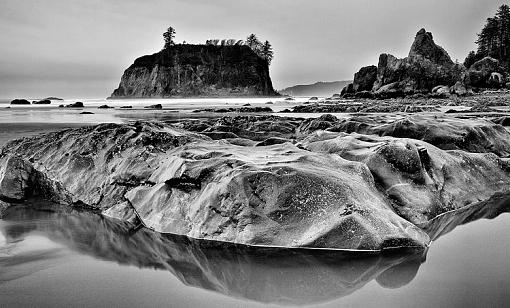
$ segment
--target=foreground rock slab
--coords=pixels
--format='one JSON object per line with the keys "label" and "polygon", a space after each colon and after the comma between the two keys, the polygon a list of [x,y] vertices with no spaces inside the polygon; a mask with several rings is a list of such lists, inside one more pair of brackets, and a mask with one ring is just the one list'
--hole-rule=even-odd
{"label": "foreground rock slab", "polygon": [[[11,202],[37,196],[64,204],[95,209],[107,216],[140,223],[157,232],[184,235],[194,238],[257,246],[300,247],[369,250],[403,247],[425,248],[430,242],[430,236],[422,230],[429,220],[441,214],[506,192],[510,179],[503,161],[495,154],[442,150],[424,141],[333,132],[300,133],[300,143],[285,142],[285,138],[263,143],[241,142],[241,138],[214,140],[203,134],[193,133],[170,125],[154,122],[139,122],[129,125],[107,124],[52,133],[38,137],[11,142],[3,148],[0,159],[0,200]],[[257,127],[256,121],[248,121],[245,116],[245,129]],[[291,118],[292,124],[284,131],[298,130],[296,120]],[[263,117],[265,124],[259,127],[266,129],[268,117]],[[335,121],[334,116],[323,120]],[[464,193],[474,187],[473,193]]]}

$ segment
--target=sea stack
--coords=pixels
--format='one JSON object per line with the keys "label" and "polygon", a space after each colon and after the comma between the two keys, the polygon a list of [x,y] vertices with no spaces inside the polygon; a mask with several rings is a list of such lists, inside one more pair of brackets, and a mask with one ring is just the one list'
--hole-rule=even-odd
{"label": "sea stack", "polygon": [[269,65],[267,61],[255,53],[250,47],[243,45],[224,46],[179,44],[164,49],[157,53],[140,57],[124,72],[118,88],[114,90],[110,98],[116,99],[123,98],[152,98],[175,97],[226,97],[249,96],[272,96],[277,95],[273,87],[269,73]]}
{"label": "sea stack", "polygon": [[453,87],[457,82],[461,81],[465,71],[464,65],[454,63],[446,51],[434,42],[432,33],[428,32],[424,29],[420,29],[416,35],[408,56],[400,60],[391,54],[381,54],[377,66],[370,66],[362,68],[355,76],[352,86],[344,88],[341,94],[354,95],[361,97],[368,95],[383,98],[407,96],[419,93],[431,93],[436,86]]}

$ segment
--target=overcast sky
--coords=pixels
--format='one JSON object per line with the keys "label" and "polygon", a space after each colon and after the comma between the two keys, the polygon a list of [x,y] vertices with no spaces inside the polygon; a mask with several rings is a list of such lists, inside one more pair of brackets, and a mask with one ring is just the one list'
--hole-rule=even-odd
{"label": "overcast sky", "polygon": [[492,16],[500,5],[509,2],[502,0],[278,0],[155,0],[151,1],[119,0],[0,0],[0,98],[58,96],[66,98],[105,98],[117,87],[123,72],[137,57],[159,51],[163,45],[162,34],[169,25],[177,30],[176,42],[201,43],[210,38],[229,38],[244,39],[249,33],[256,33],[261,40],[270,40],[276,53],[271,68],[271,75],[275,88],[280,89],[291,85],[327,81],[352,79],[353,74],[362,66],[376,64],[380,53],[390,53],[400,57],[406,56],[416,32],[423,27],[432,32],[437,43],[445,48],[454,60],[462,61],[470,50],[475,48],[474,41],[486,18]]}

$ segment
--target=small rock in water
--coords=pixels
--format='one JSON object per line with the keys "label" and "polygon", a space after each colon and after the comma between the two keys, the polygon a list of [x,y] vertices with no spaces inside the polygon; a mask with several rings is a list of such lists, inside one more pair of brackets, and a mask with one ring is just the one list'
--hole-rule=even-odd
{"label": "small rock in water", "polygon": [[81,112],[79,113],[81,114],[95,114],[93,112],[85,111]]}
{"label": "small rock in water", "polygon": [[30,102],[28,100],[24,99],[16,99],[12,100],[10,104],[13,105],[30,105]]}
{"label": "small rock in water", "polygon": [[85,105],[81,102],[75,102],[75,103],[64,106],[67,108],[83,108],[84,106]]}
{"label": "small rock in water", "polygon": [[99,109],[107,109],[114,108],[107,105],[102,105],[97,108]]}
{"label": "small rock in water", "polygon": [[154,105],[146,106],[143,108],[148,109],[162,109],[162,105],[160,104],[156,104]]}
{"label": "small rock in water", "polygon": [[42,99],[44,100],[35,101],[31,104],[51,104],[51,101],[48,99]]}
{"label": "small rock in water", "polygon": [[124,109],[131,109],[134,107],[130,106],[122,106],[119,108]]}

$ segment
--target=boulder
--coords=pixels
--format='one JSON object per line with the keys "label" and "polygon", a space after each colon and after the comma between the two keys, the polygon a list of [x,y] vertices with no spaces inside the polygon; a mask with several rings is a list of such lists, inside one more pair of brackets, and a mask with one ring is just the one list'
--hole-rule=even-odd
{"label": "boulder", "polygon": [[505,82],[505,78],[504,78],[503,74],[497,72],[493,72],[489,78],[488,84],[493,88],[499,88],[503,86]]}
{"label": "boulder", "polygon": [[51,104],[51,100],[47,99],[42,99],[44,100],[34,101],[33,104]]}
{"label": "boulder", "polygon": [[450,92],[459,96],[464,96],[468,94],[468,92],[465,86],[461,81],[458,81],[450,88]]}
{"label": "boulder", "polygon": [[450,88],[447,86],[446,86],[441,85],[434,87],[431,92],[435,94],[445,94],[450,92]]}
{"label": "boulder", "polygon": [[[506,161],[497,156],[509,156],[510,135],[502,126],[484,120],[440,119],[429,116],[382,120],[378,117],[363,117],[357,122],[326,115],[314,120],[301,120],[266,115],[261,117],[247,116],[203,120],[206,125],[183,121],[203,132],[193,133],[178,127],[156,122],[137,122],[129,124],[105,124],[61,131],[10,142],[2,149],[0,158],[12,172],[0,172],[0,195],[19,201],[30,195],[37,195],[70,205],[81,204],[100,211],[111,217],[132,221],[139,220],[142,225],[157,232],[184,235],[192,238],[257,246],[330,248],[373,250],[407,247],[425,249],[432,239],[424,230],[435,217],[477,202],[487,200],[498,194],[507,194],[510,181]],[[232,134],[233,139],[211,140],[205,133]],[[336,132],[342,130],[366,131],[367,135]],[[293,137],[305,138],[298,144],[292,144]],[[268,132],[279,133],[272,136]]]}
{"label": "boulder", "polygon": [[369,91],[371,91],[375,82],[377,79],[377,67],[372,65],[373,66],[369,66],[361,68],[354,76],[353,87],[354,92]]}
{"label": "boulder", "polygon": [[81,102],[76,102],[72,104],[65,105],[66,108],[84,108],[84,104]]}
{"label": "boulder", "polygon": [[[500,87],[503,82],[505,71],[504,67],[501,66],[498,60],[490,57],[486,57],[474,63],[466,73],[464,80],[464,83],[469,87],[481,88]],[[494,82],[497,77],[498,81]]]}
{"label": "boulder", "polygon": [[[339,97],[337,98],[340,98],[346,95],[353,94],[355,93],[354,88],[354,87],[353,83],[350,83],[344,87],[341,92]],[[333,95],[332,99],[335,99],[335,95]]]}
{"label": "boulder", "polygon": [[404,91],[401,86],[400,82],[394,82],[382,86],[377,89],[374,93],[374,96],[380,98],[384,99],[391,98],[401,97],[405,95]]}
{"label": "boulder", "polygon": [[424,141],[444,150],[461,150],[474,153],[493,153],[501,157],[510,157],[510,133],[502,126],[490,121],[483,119],[471,119],[465,120],[446,116],[418,115],[413,115],[403,118],[395,119],[382,116],[368,116],[364,117],[358,116],[345,120],[339,122],[327,130],[337,132],[371,134],[382,136],[391,136],[401,138],[409,138]]}
{"label": "boulder", "polygon": [[29,194],[29,190],[32,186],[34,172],[32,166],[26,161],[15,156],[4,156],[0,161],[0,199],[16,201],[20,201],[26,199]]}
{"label": "boulder", "polygon": [[28,100],[24,99],[16,99],[12,100],[10,104],[13,105],[30,105],[30,102]]}
{"label": "boulder", "polygon": [[[4,218],[3,217],[3,213],[12,205],[8,203],[1,200],[0,201],[0,219]],[[0,233],[0,245],[4,245],[6,244],[2,242],[2,236]]]}
{"label": "boulder", "polygon": [[[94,127],[74,129],[10,143],[4,150],[9,153],[17,153],[34,162],[33,167],[59,183],[70,193],[73,203],[81,203],[104,211],[128,201],[126,207],[135,209],[138,217],[145,226],[159,232],[185,235],[195,238],[251,245],[294,247],[311,247],[379,250],[392,247],[426,247],[430,240],[426,233],[394,213],[384,194],[379,192],[369,171],[363,163],[347,161],[336,156],[302,150],[289,143],[255,147],[236,146],[224,141],[217,141],[161,124],[148,124],[136,123],[132,125],[105,124]],[[117,208],[113,213],[123,212]]]}
{"label": "boulder", "polygon": [[313,152],[336,154],[347,160],[365,162],[376,182],[392,201],[391,205],[395,211],[407,220],[418,226],[423,226],[436,216],[445,212],[462,208],[468,204],[472,204],[491,198],[494,194],[509,190],[505,186],[510,183],[510,175],[501,168],[502,162],[494,153],[468,153],[460,151],[454,152],[444,151],[425,142],[411,139],[352,134],[326,133],[316,132],[303,141],[303,147]]}
{"label": "boulder", "polygon": [[361,92],[356,92],[355,95],[356,98],[369,99],[375,98],[374,97],[374,93],[370,91],[359,91]]}
{"label": "boulder", "polygon": [[16,155],[7,155],[0,156],[0,200],[11,202],[20,202],[30,198],[36,197],[43,198],[49,201],[60,203],[65,203],[69,204],[70,200],[69,196],[61,184],[50,179],[43,173],[34,168],[30,162]]}
{"label": "boulder", "polygon": [[162,105],[160,104],[153,104],[155,105],[146,106],[143,108],[148,109],[162,109]]}

